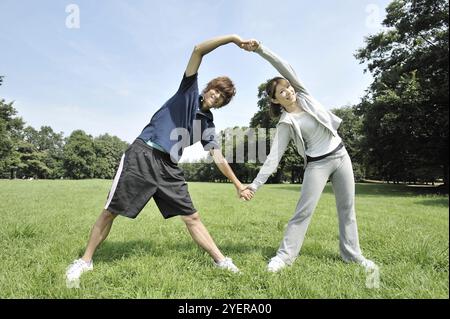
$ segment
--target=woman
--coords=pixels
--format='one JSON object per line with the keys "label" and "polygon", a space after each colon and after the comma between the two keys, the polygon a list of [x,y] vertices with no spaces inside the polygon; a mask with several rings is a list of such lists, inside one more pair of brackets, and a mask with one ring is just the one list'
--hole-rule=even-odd
{"label": "woman", "polygon": [[244,46],[244,50],[256,52],[274,66],[283,77],[276,77],[269,81],[266,88],[266,93],[271,100],[270,113],[272,117],[280,117],[270,152],[258,175],[248,187],[247,195],[256,192],[267,180],[270,175],[275,172],[291,138],[295,142],[298,152],[304,161],[305,170],[301,194],[295,213],[289,222],[283,239],[275,257],[271,259],[268,265],[268,271],[276,272],[293,263],[300,251],[312,215],[328,179],[331,181],[335,194],[339,220],[340,242],[340,253],[345,262],[356,262],[368,269],[374,269],[376,266],[374,262],[363,257],[360,249],[354,205],[354,192],[355,188],[352,164],[348,154],[337,131],[342,120],[327,110],[311,96],[299,80],[291,66],[256,40],[251,40]]}

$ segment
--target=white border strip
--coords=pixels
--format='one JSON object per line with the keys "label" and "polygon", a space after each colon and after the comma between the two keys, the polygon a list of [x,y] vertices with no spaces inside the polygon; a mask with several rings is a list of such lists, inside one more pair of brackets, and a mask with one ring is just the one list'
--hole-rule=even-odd
{"label": "white border strip", "polygon": [[116,190],[119,179],[123,169],[124,160],[125,154],[123,154],[120,162],[119,167],[115,176],[109,195],[107,202],[104,208],[106,210],[110,204]]}

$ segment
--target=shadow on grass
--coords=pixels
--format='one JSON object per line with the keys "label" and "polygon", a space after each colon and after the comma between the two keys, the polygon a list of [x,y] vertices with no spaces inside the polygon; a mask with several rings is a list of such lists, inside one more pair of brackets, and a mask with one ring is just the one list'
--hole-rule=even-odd
{"label": "shadow on grass", "polygon": [[308,246],[304,245],[306,246],[302,249],[300,256],[306,256],[321,260],[325,260],[335,262],[343,262],[343,261],[340,257],[339,253],[335,251],[323,248],[323,247],[318,248],[315,246]]}
{"label": "shadow on grass", "polygon": [[[223,254],[227,256],[232,257],[236,255],[243,255],[255,253],[259,253],[262,251],[273,249],[274,248],[266,246],[262,247],[257,245],[252,245],[236,243],[226,243],[222,244],[218,244],[218,247]],[[171,243],[167,245],[167,251],[174,251],[185,252],[191,250],[193,251],[198,249],[203,250],[198,246],[194,242],[186,241],[187,242],[179,243],[175,244]]]}
{"label": "shadow on grass", "polygon": [[[147,240],[129,240],[131,241],[113,242],[105,242],[100,246],[95,255],[96,262],[112,263],[112,262],[141,255],[168,257],[173,253],[188,254],[196,255],[200,249],[194,242],[187,241],[180,243],[157,243]],[[254,253],[260,254],[266,262],[276,255],[277,247],[238,244],[240,243],[219,245],[220,250],[227,256],[233,257],[237,255],[244,255]],[[327,262],[340,262],[342,261],[338,253],[321,247],[306,245],[302,250],[299,257],[305,256]]]}
{"label": "shadow on grass", "polygon": [[[372,195],[390,197],[408,197],[422,195],[439,195],[443,196],[443,201],[447,195],[441,193],[438,187],[414,186],[391,184],[365,183],[357,183],[356,186],[356,195]],[[301,186],[300,184],[284,185],[286,184],[271,184],[274,188],[283,190],[287,190],[297,192],[300,194]],[[334,194],[331,183],[329,181],[323,192],[329,194]]]}
{"label": "shadow on grass", "polygon": [[[184,242],[174,243],[169,243],[161,242],[155,243],[149,240],[131,240],[122,242],[112,241],[105,241],[98,249],[94,257],[96,261],[106,262],[106,263],[141,255],[158,256],[169,256],[173,253],[187,254],[185,252],[191,252],[193,254],[200,249],[195,242],[188,240]],[[227,256],[232,256],[240,254],[248,254],[255,252],[262,251],[265,257],[264,252],[269,252],[276,253],[275,249],[271,247],[262,247],[254,245],[236,244],[228,244],[219,245],[219,249]],[[82,251],[79,251],[80,255],[82,255]]]}
{"label": "shadow on grass", "polygon": [[415,202],[416,204],[428,206],[439,207],[449,207],[449,202],[448,198],[431,198],[433,199],[428,199],[422,200]]}
{"label": "shadow on grass", "polygon": [[107,241],[103,242],[96,252],[94,257],[96,261],[109,262],[131,257],[131,256],[140,255],[144,252],[151,254],[156,249],[152,249],[155,245],[151,241],[145,240],[132,240],[128,241],[120,242],[111,241]]}

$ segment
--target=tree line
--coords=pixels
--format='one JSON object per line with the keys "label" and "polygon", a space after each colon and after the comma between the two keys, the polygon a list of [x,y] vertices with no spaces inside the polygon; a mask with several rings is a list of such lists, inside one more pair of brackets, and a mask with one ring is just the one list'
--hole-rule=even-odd
{"label": "tree line", "polygon": [[[442,181],[448,191],[449,102],[448,67],[449,50],[448,37],[448,1],[422,0],[394,0],[388,6],[383,31],[365,38],[365,46],[356,51],[355,58],[361,63],[365,63],[374,80],[358,104],[335,108],[331,111],[343,119],[339,132],[353,161],[356,180],[373,179],[394,182],[416,183]],[[17,116],[12,104],[0,99],[0,178],[36,177],[41,178],[112,178],[127,143],[116,137],[105,134],[94,138],[79,130],[73,132],[65,139],[62,133],[55,133],[48,125],[37,130],[28,126]],[[301,183],[303,174],[303,163],[291,142],[277,170],[267,182],[277,183],[282,182]],[[198,163],[182,163],[186,179],[194,181],[226,181],[210,159]],[[266,82],[258,86],[258,110],[249,122],[249,129],[274,128],[277,122],[268,116],[267,99],[264,89]],[[232,161],[231,165],[237,176],[244,182],[251,182],[258,172],[262,162],[249,162],[246,157],[243,163]],[[220,133],[223,148],[232,147],[235,155],[237,148],[244,147],[244,155],[248,150],[248,137],[235,138],[227,129]],[[271,143],[266,144],[266,155]],[[270,134],[264,136],[270,142]]]}
{"label": "tree line", "polygon": [[112,178],[115,172],[122,154],[129,144],[121,140],[117,137],[106,134],[94,138],[81,130],[75,130],[68,137],[64,137],[63,132],[57,133],[49,126],[43,126],[38,130],[30,126],[26,126],[22,118],[16,116],[17,112],[13,106],[13,102],[6,103],[4,99],[0,99],[0,178],[37,178],[52,179],[69,178],[73,179],[96,178]]}

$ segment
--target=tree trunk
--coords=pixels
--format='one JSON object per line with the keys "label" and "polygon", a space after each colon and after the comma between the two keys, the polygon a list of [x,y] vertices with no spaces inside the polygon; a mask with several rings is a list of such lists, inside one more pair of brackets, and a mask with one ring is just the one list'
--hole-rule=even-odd
{"label": "tree trunk", "polygon": [[16,179],[16,170],[13,168],[11,168],[10,173],[10,179]]}
{"label": "tree trunk", "polygon": [[283,174],[283,171],[281,167],[276,173],[273,179],[273,183],[281,183],[282,178]]}

